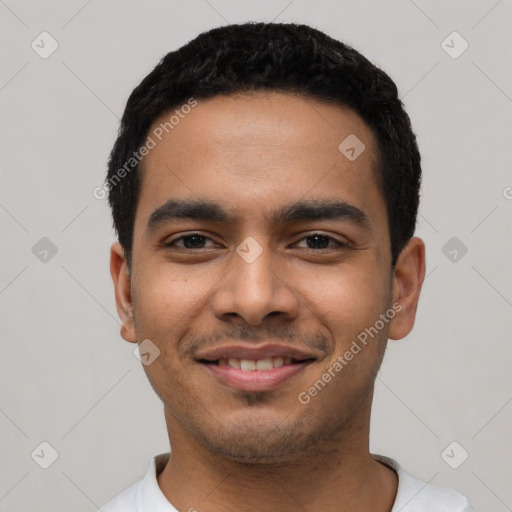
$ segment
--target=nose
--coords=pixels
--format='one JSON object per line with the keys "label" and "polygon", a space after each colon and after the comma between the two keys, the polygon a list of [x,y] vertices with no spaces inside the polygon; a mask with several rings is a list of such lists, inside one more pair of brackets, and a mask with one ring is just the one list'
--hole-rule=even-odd
{"label": "nose", "polygon": [[286,320],[296,319],[299,309],[299,303],[294,293],[290,287],[291,283],[285,282],[290,278],[285,276],[278,266],[277,258],[266,245],[262,251],[255,259],[238,252],[233,254],[233,263],[229,271],[221,281],[212,298],[214,314],[220,319],[225,321],[234,318],[242,318],[250,325],[260,325],[266,317],[275,316],[281,316]]}

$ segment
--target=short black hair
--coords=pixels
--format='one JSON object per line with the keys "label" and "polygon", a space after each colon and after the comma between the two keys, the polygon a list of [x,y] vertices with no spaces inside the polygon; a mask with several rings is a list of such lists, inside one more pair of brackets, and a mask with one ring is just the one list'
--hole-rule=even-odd
{"label": "short black hair", "polygon": [[356,50],[305,24],[249,22],[224,26],[204,32],[178,50],[169,52],[132,92],[127,102],[116,141],[110,154],[106,184],[116,232],[130,264],[136,211],[140,192],[139,149],[147,138],[150,128],[158,117],[188,101],[262,90],[299,94],[314,99],[348,107],[357,113],[371,130],[377,140],[378,160],[375,175],[386,204],[393,268],[401,251],[415,231],[421,176],[420,156],[415,135],[393,80]]}

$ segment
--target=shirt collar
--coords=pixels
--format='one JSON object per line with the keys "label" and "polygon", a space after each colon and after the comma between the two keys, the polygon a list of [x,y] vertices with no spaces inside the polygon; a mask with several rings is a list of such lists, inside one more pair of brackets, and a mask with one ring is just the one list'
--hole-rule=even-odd
{"label": "shirt collar", "polygon": [[[157,476],[164,468],[169,459],[170,453],[163,453],[156,456],[151,462],[144,478],[140,482],[137,491],[137,511],[151,510],[153,512],[178,512],[167,499],[158,485]],[[415,479],[406,473],[396,461],[388,457],[371,453],[371,457],[394,470],[397,475],[398,481],[398,486],[394,504],[391,512],[397,512],[403,509],[427,484]]]}
{"label": "shirt collar", "polygon": [[394,470],[397,475],[398,481],[398,486],[394,504],[391,512],[407,512],[408,508],[405,508],[409,503],[413,501],[416,496],[420,494],[423,489],[428,486],[428,483],[416,479],[404,471],[402,467],[395,460],[385,456],[373,454],[371,454],[372,458],[380,462]]}
{"label": "shirt collar", "polygon": [[158,485],[157,476],[164,468],[169,458],[170,453],[164,453],[154,457],[150,464],[147,472],[145,476],[140,482],[136,496],[136,510],[139,512],[150,510],[152,512],[177,512],[165,496]]}

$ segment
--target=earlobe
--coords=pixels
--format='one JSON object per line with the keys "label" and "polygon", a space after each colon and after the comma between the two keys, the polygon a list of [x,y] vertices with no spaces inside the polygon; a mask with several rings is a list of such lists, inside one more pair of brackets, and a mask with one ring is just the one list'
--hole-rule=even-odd
{"label": "earlobe", "polygon": [[121,336],[127,341],[132,342],[136,342],[136,338],[133,314],[133,308],[131,290],[131,274],[126,259],[124,250],[118,241],[111,246],[110,261],[110,270],[114,286],[117,312],[121,320]]}
{"label": "earlobe", "polygon": [[394,272],[392,286],[392,304],[400,304],[401,308],[391,322],[388,336],[392,339],[400,339],[406,336],[412,329],[414,325],[417,307],[422,286],[425,274],[425,246],[423,241],[417,237],[413,237],[408,242],[399,255]]}

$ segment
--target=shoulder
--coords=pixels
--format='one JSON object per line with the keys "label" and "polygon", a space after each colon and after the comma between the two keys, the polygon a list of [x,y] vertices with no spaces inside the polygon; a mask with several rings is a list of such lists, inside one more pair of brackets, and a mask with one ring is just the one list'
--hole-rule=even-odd
{"label": "shoulder", "polygon": [[474,512],[466,496],[452,489],[427,483],[416,479],[409,475],[404,474],[408,476],[403,477],[404,486],[403,497],[403,506],[398,506],[398,510],[405,512]]}
{"label": "shoulder", "polygon": [[161,491],[158,485],[157,478],[158,474],[162,471],[169,458],[169,452],[155,456],[151,461],[146,474],[143,479],[127,488],[101,508],[98,512],[140,512],[144,511],[157,512],[176,512],[175,508],[170,504]]}
{"label": "shoulder", "polygon": [[118,495],[101,508],[98,512],[136,512],[136,499],[138,488],[141,482],[137,482],[123,491]]}
{"label": "shoulder", "polygon": [[455,490],[444,487],[433,485],[415,478],[409,474],[395,461],[387,457],[372,454],[373,458],[385,464],[395,470],[398,476],[398,487],[394,505],[392,511],[411,512],[473,512],[473,509],[465,496]]}

